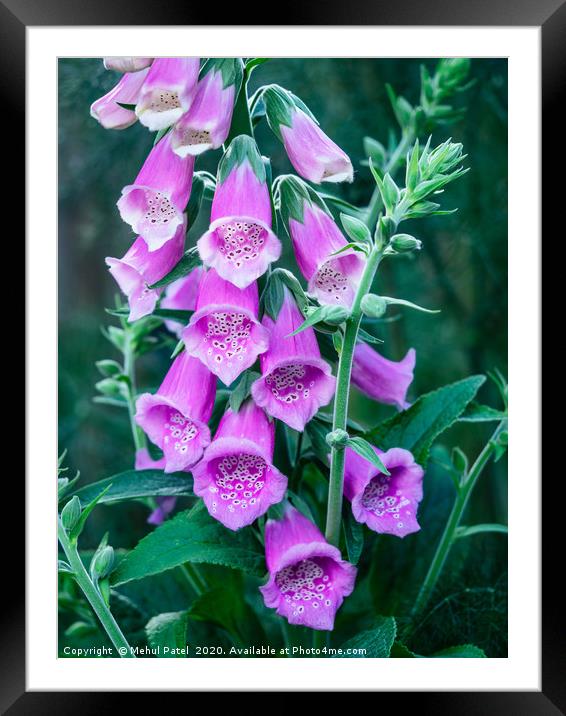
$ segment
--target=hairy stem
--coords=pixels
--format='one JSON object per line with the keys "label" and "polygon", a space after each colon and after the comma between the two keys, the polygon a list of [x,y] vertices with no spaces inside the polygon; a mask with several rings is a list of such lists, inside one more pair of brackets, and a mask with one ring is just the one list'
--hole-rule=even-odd
{"label": "hairy stem", "polygon": [[482,471],[495,451],[497,439],[501,432],[506,428],[507,420],[503,420],[498,426],[478,456],[460,487],[441,538],[427,573],[411,611],[412,618],[416,617],[426,605],[435,588],[451,548],[456,538],[456,532],[472,492]]}
{"label": "hairy stem", "polygon": [[[340,429],[345,431],[347,427],[349,392],[353,356],[359,328],[362,316],[361,303],[363,298],[370,290],[377,269],[383,255],[383,250],[375,246],[369,256],[353,304],[351,313],[346,322],[343,343],[339,358],[333,418],[333,431]],[[344,475],[345,453],[343,448],[331,448],[330,477],[327,508],[326,531],[326,538],[331,544],[338,546],[340,533]]]}
{"label": "hairy stem", "polygon": [[108,607],[97,587],[92,581],[79,556],[76,543],[70,539],[59,517],[58,526],[58,538],[74,574],[75,579],[91,606],[112,643],[122,658],[136,658],[130,646]]}
{"label": "hairy stem", "polygon": [[129,381],[127,398],[130,423],[135,450],[146,448],[145,434],[137,424],[135,420],[136,407],[135,404],[136,391],[135,370],[135,358],[134,349],[129,331],[126,329],[125,335],[124,354],[124,372]]}

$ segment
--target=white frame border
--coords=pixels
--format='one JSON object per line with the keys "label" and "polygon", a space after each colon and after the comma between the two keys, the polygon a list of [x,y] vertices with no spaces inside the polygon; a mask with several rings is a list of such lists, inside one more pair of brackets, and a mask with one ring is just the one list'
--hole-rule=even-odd
{"label": "white frame border", "polygon": [[[27,27],[27,338],[28,344],[27,412],[28,464],[26,481],[27,555],[26,688],[30,690],[148,690],[152,691],[181,690],[540,690],[540,484],[539,383],[540,365],[538,340],[525,341],[525,324],[531,336],[540,334],[540,27],[488,28],[422,27],[237,27],[176,27]],[[56,526],[51,507],[57,502],[53,466],[57,442],[56,420],[57,384],[50,377],[57,373],[57,93],[56,60],[58,56],[183,55],[189,50],[197,56],[289,56],[289,33],[294,56],[361,57],[509,57],[509,356],[509,382],[511,386],[509,475],[509,657],[505,659],[381,660],[378,666],[370,659],[308,660],[255,658],[250,676],[247,660],[231,659],[229,673],[218,659],[161,660],[58,659],[54,608],[57,586],[55,560]]]}

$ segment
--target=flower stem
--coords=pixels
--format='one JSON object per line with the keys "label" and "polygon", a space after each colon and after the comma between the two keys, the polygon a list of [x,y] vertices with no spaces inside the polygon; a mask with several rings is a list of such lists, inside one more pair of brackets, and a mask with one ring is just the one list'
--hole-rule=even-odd
{"label": "flower stem", "polygon": [[456,538],[456,532],[471,494],[479,477],[495,450],[498,436],[506,427],[508,420],[504,419],[498,426],[484,447],[461,484],[441,538],[427,573],[411,611],[411,615],[413,619],[423,610],[435,588],[451,548]]}
{"label": "flower stem", "polygon": [[124,357],[124,372],[129,381],[127,399],[129,416],[134,445],[136,451],[146,447],[145,435],[135,420],[136,407],[135,404],[136,388],[135,373],[135,356],[130,333],[126,327],[125,336],[124,349],[123,353]]}
{"label": "flower stem", "polygon": [[92,581],[79,556],[76,543],[70,539],[59,517],[58,528],[58,538],[74,574],[74,578],[92,607],[107,635],[122,658],[134,658],[136,657],[98,589]]}
{"label": "flower stem", "polygon": [[[383,255],[383,249],[375,246],[369,256],[354,300],[351,313],[346,322],[343,343],[339,358],[332,430],[346,430],[347,426],[350,380],[354,351],[362,315],[361,306],[362,299],[370,290],[377,269]],[[345,454],[343,448],[332,448],[330,464],[330,479],[327,508],[326,531],[326,538],[331,544],[338,546],[340,534],[344,474]]]}

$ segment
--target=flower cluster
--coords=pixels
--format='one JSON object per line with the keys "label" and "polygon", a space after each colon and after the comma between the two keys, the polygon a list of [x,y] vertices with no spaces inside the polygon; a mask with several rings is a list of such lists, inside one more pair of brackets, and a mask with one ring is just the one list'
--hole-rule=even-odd
{"label": "flower cluster", "polygon": [[[289,479],[274,464],[276,420],[299,432],[334,398],[336,383],[331,366],[322,356],[316,334],[296,293],[282,284],[274,307],[268,312],[260,298],[258,280],[269,283],[272,266],[280,257],[283,248],[277,233],[269,163],[248,133],[229,138],[235,104],[245,80],[242,59],[154,58],[105,58],[105,67],[124,73],[114,89],[93,104],[90,112],[104,128],[123,129],[137,121],[159,134],[134,181],[123,188],[116,207],[137,237],[122,258],[106,258],[109,269],[129,303],[129,321],[135,321],[160,308],[192,312],[187,324],[171,318],[165,324],[183,343],[157,391],[137,396],[135,421],[164,456],[153,461],[145,448],[136,454],[136,469],[159,468],[167,472],[192,471],[195,494],[203,500],[211,516],[233,531],[250,525],[276,504],[283,503],[282,519],[267,519],[264,534],[269,580],[261,589],[266,604],[292,623],[329,631],[343,599],[353,591],[357,568],[342,559],[339,548],[327,542],[317,526],[285,501]],[[340,307],[339,322],[352,310],[367,259],[343,234],[319,193],[310,183],[353,181],[353,168],[349,157],[324,133],[304,103],[287,90],[270,84],[260,92],[268,124],[283,144],[296,174],[276,178],[277,205],[289,236],[298,268],[306,281],[310,308]],[[416,514],[422,495],[423,471],[409,452],[395,447],[384,452],[376,446],[374,450],[387,472],[347,447],[344,492],[355,519],[376,531],[402,537],[419,529]],[[352,383],[371,398],[404,409],[415,363],[413,348],[399,363],[386,359],[366,343],[358,342],[353,358]],[[196,156],[227,145],[218,166],[208,229],[195,243],[200,265],[165,286],[163,280],[184,256]],[[260,372],[237,407],[226,409],[213,435],[209,428],[219,381],[229,387],[259,360]],[[174,498],[161,498],[149,522],[160,524],[174,508]]]}

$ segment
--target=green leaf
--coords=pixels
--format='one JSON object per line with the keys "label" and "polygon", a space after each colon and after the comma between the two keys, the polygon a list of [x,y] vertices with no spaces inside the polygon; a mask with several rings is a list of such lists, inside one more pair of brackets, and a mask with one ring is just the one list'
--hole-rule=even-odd
{"label": "green leaf", "polygon": [[338,654],[333,658],[388,658],[396,636],[396,623],[393,617],[378,616],[372,628],[366,631],[360,633],[341,645],[341,650],[354,649],[365,649],[365,654]]}
{"label": "green leaf", "polygon": [[485,652],[480,648],[471,644],[462,645],[450,647],[437,652],[431,655],[434,658],[486,658]]}
{"label": "green leaf", "polygon": [[414,653],[404,644],[400,641],[396,640],[392,646],[390,654],[390,658],[416,658],[419,656]]}
{"label": "green leaf", "polygon": [[353,564],[357,564],[362,553],[364,544],[364,536],[362,524],[356,521],[352,514],[351,509],[349,505],[344,505],[342,525],[343,529],[348,561]]}
{"label": "green leaf", "polygon": [[193,483],[192,476],[185,472],[171,473],[165,473],[160,470],[150,469],[148,470],[129,470],[112,476],[79,489],[75,493],[83,503],[90,501],[104,489],[107,488],[103,496],[99,499],[99,503],[110,503],[146,497],[161,496],[193,496],[192,487]]}
{"label": "green leaf", "polygon": [[237,385],[231,393],[230,395],[229,402],[230,407],[233,412],[238,412],[243,402],[251,395],[251,384],[261,377],[261,375],[255,371],[247,370],[242,376]]}
{"label": "green leaf", "polygon": [[288,337],[296,335],[304,330],[317,324],[326,322],[332,325],[339,325],[345,321],[348,317],[349,313],[344,307],[323,305],[316,308],[310,312],[308,316],[302,324],[294,331]]}
{"label": "green leaf", "polygon": [[459,421],[468,422],[476,422],[499,421],[505,419],[507,416],[506,412],[497,410],[489,406],[482,405],[475,401],[472,401],[461,416]]}
{"label": "green leaf", "polygon": [[378,468],[380,472],[386,475],[390,475],[390,473],[372,447],[371,444],[361,437],[351,437],[346,440],[346,445],[352,449],[358,454]]}
{"label": "green leaf", "polygon": [[375,344],[381,344],[385,342],[383,340],[371,334],[364,329],[360,327],[358,330],[358,339],[366,343]]}
{"label": "green leaf", "polygon": [[419,306],[419,305],[403,299],[399,299],[385,296],[380,297],[385,301],[387,305],[400,305],[415,309],[422,312],[434,314],[441,311],[438,309],[429,309]]}
{"label": "green leaf", "polygon": [[[163,319],[175,320],[184,323],[188,323],[193,311],[171,309],[157,308],[152,312],[152,317]],[[107,307],[106,312],[114,316],[122,318],[127,318],[129,315],[129,309],[124,308],[122,309],[108,309]],[[139,320],[144,320],[144,318],[138,319]]]}
{"label": "green leaf", "polygon": [[123,373],[123,367],[115,360],[106,359],[95,362],[95,364],[100,373],[105,377],[117,377]]}
{"label": "green leaf", "polygon": [[261,576],[265,571],[263,552],[251,529],[245,528],[236,532],[229,530],[209,515],[203,503],[199,502],[190,510],[182,512],[172,519],[168,520],[144,538],[121,561],[111,576],[111,582],[114,586],[166,571],[186,562],[199,563],[218,564],[241,570],[252,575]]}
{"label": "green leaf", "polygon": [[421,396],[410,408],[383,422],[364,435],[369,441],[384,450],[394,447],[401,447],[411,451],[417,462],[424,466],[427,461],[430,448],[436,438],[457,421],[480,387],[485,381],[485,376],[477,375],[462,380]]}
{"label": "green leaf", "polygon": [[380,142],[370,137],[366,136],[363,140],[364,151],[367,157],[373,161],[378,167],[382,167],[385,163],[386,155],[386,149]]}
{"label": "green leaf", "polygon": [[109,485],[105,488],[90,501],[83,510],[78,521],[72,529],[70,533],[70,537],[72,541],[76,541],[80,535],[88,517],[94,508],[104,496],[106,492],[110,489],[111,485]]}
{"label": "green leaf", "polygon": [[145,628],[145,630],[148,642],[151,647],[159,650],[158,658],[185,658],[182,650],[186,650],[187,612],[181,611],[179,612],[170,612],[160,614],[150,619]]}
{"label": "green leaf", "polygon": [[[187,275],[195,268],[201,264],[201,260],[195,247],[191,247],[183,256],[170,272],[161,279],[148,287],[151,289],[155,289],[164,287],[173,282]],[[153,315],[157,315],[157,311],[154,311]]]}
{"label": "green leaf", "polygon": [[362,221],[352,216],[342,213],[341,212],[340,219],[345,231],[350,238],[355,242],[359,242],[368,245],[372,246],[372,239],[370,231],[366,224]]}
{"label": "green leaf", "polygon": [[389,215],[392,213],[399,199],[399,189],[389,173],[386,173],[383,179],[382,192],[383,201]]}
{"label": "green leaf", "polygon": [[417,139],[407,160],[406,173],[406,186],[409,191],[413,191],[418,183],[419,173],[419,167],[418,163],[419,157],[419,141]]}
{"label": "green leaf", "polygon": [[508,534],[508,529],[507,525],[486,523],[470,526],[459,526],[456,531],[456,538],[460,538],[472,536],[478,534],[490,532],[495,533]]}

